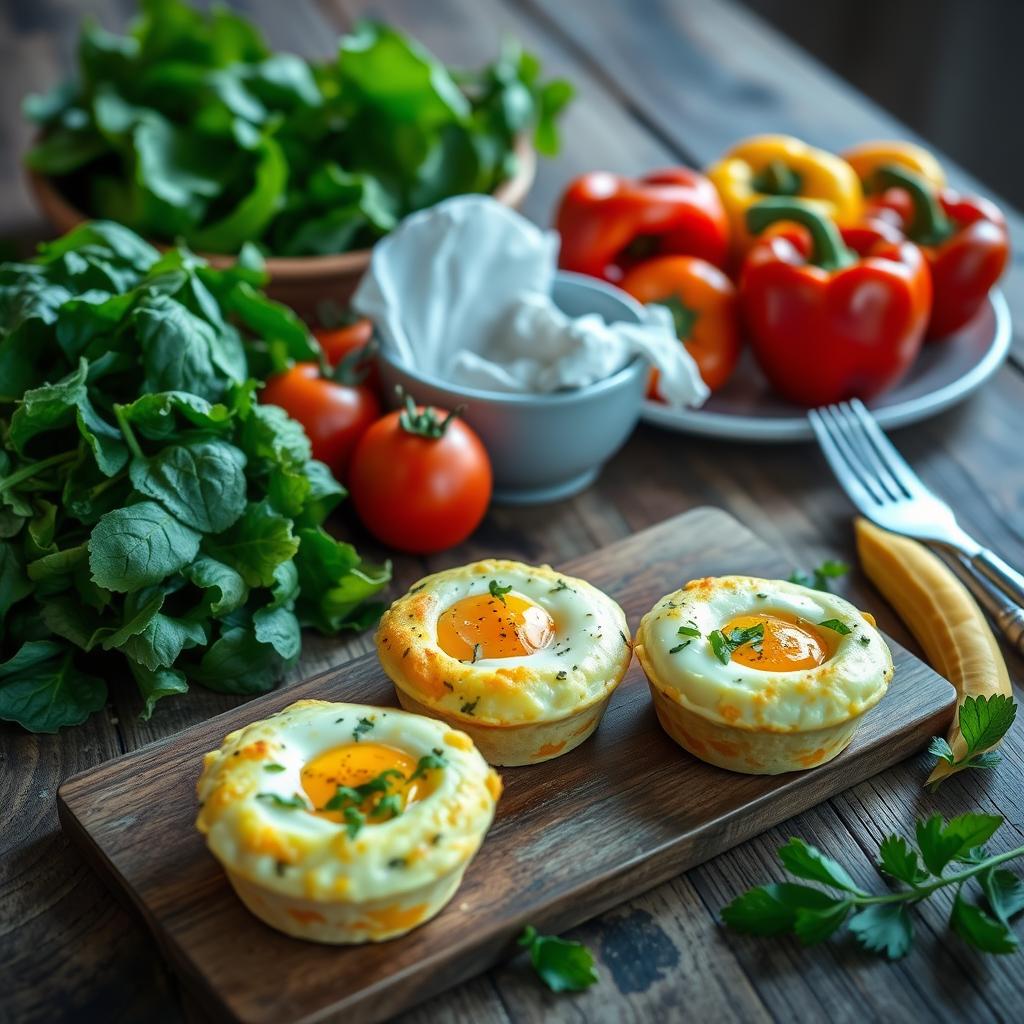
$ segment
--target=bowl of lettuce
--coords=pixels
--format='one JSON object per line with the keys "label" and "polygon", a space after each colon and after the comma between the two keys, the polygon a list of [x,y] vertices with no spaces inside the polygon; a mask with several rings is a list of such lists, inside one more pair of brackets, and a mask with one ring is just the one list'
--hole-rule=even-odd
{"label": "bowl of lettuce", "polygon": [[363,20],[339,40],[335,55],[318,62],[271,51],[254,25],[222,6],[200,13],[179,0],[142,0],[140,15],[126,35],[114,35],[87,19],[79,37],[76,79],[24,101],[25,114],[39,127],[37,141],[24,160],[41,209],[61,232],[90,217],[119,221],[157,245],[181,242],[222,266],[250,242],[266,256],[270,295],[304,312],[324,297],[345,298],[367,265],[369,248],[405,215],[461,192],[489,192],[510,206],[519,204],[532,182],[536,153],[557,151],[556,119],[573,92],[564,80],[542,82],[538,60],[509,41],[493,62],[473,72],[449,69],[415,41],[387,25]]}
{"label": "bowl of lettuce", "polygon": [[35,260],[0,264],[0,718],[42,733],[77,724],[105,705],[110,686],[133,688],[140,714],[147,719],[157,704],[196,685],[239,696],[271,689],[300,655],[304,626],[329,634],[369,626],[381,609],[373,599],[389,579],[389,566],[372,566],[323,527],[327,516],[346,494],[324,465],[312,459],[304,429],[277,407],[257,403],[258,378],[294,359],[317,358],[318,348],[294,313],[264,296],[260,254],[246,246],[231,267],[213,268],[184,248],[160,252],[133,232],[112,222],[91,222],[42,247]]}

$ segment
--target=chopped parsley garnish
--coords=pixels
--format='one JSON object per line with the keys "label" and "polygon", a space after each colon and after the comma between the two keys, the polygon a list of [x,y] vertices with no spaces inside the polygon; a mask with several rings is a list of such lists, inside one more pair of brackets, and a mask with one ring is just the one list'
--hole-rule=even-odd
{"label": "chopped parsley garnish", "polygon": [[567,673],[564,669],[556,673],[556,680],[565,680],[567,677]]}
{"label": "chopped parsley garnish", "polygon": [[358,834],[365,823],[365,817],[357,807],[353,806],[347,806],[343,812],[343,818],[346,825],[346,834],[349,839],[354,839]]}
{"label": "chopped parsley garnish", "polygon": [[826,592],[830,592],[829,580],[845,576],[850,570],[850,566],[844,562],[837,560],[825,560],[809,574],[797,569],[789,577],[789,582]]}
{"label": "chopped parsley garnish", "polygon": [[374,722],[362,716],[353,731],[353,737],[354,741],[359,742],[362,736],[374,728]]}
{"label": "chopped parsley garnish", "polygon": [[862,635],[859,639],[859,642],[864,646],[870,645],[870,637]]}
{"label": "chopped parsley garnish", "polygon": [[848,635],[854,631],[840,620],[832,618],[818,623],[819,626],[829,629],[843,635]]}
{"label": "chopped parsley garnish", "polygon": [[497,580],[493,579],[489,581],[488,587],[490,595],[500,600],[503,604],[507,603],[504,595],[512,590],[512,585],[500,586]]}
{"label": "chopped parsley garnish", "polygon": [[472,651],[471,663],[476,663],[480,659],[482,647],[481,643],[474,643]]}
{"label": "chopped parsley garnish", "polygon": [[754,596],[759,599],[767,599],[769,595],[766,593],[758,593]]}
{"label": "chopped parsley garnish", "polygon": [[324,806],[323,810],[328,812],[341,811],[351,836],[354,818],[348,811],[356,811],[359,815],[359,828],[365,821],[365,816],[360,808],[368,803],[372,804],[368,812],[371,816],[378,817],[383,815],[384,811],[391,811],[391,817],[401,813],[401,801],[387,800],[392,796],[398,797],[391,791],[392,779],[405,780],[403,773],[397,769],[386,769],[375,777],[360,785],[354,787],[339,785],[335,793]]}
{"label": "chopped parsley garnish", "polygon": [[275,793],[264,792],[258,793],[256,798],[285,809],[306,809],[307,805],[304,799],[297,794],[290,797],[284,797]]}
{"label": "chopped parsley garnish", "polygon": [[442,756],[436,753],[432,753],[421,756],[413,773],[410,777],[409,781],[425,776],[428,771],[441,769],[445,767],[447,762]]}
{"label": "chopped parsley garnish", "polygon": [[735,650],[744,645],[762,640],[764,635],[764,623],[757,623],[745,629],[733,629],[727,637],[721,630],[714,630],[709,635],[709,641],[715,655],[722,664],[728,665]]}
{"label": "chopped parsley garnish", "polygon": [[277,763],[268,763],[263,766],[263,771],[270,773],[280,773],[286,770],[285,766]]}
{"label": "chopped parsley garnish", "polygon": [[592,954],[585,946],[576,942],[539,934],[533,926],[527,925],[517,944],[528,950],[532,966],[546,986],[553,991],[579,991],[587,988],[599,980]]}
{"label": "chopped parsley garnish", "polygon": [[388,865],[389,869],[398,869],[407,867],[407,862],[405,858],[397,857],[399,858],[393,858],[388,861]]}
{"label": "chopped parsley garnish", "polygon": [[461,714],[474,715],[476,707],[479,701],[479,696],[471,702],[464,702],[460,709]]}
{"label": "chopped parsley garnish", "polygon": [[548,593],[555,593],[566,590],[573,590],[565,581],[564,579],[559,579],[555,587],[553,587]]}
{"label": "chopped parsley garnish", "polygon": [[669,654],[674,654],[678,653],[687,647],[693,641],[688,639],[677,645],[669,649]]}
{"label": "chopped parsley garnish", "polygon": [[692,623],[688,625],[680,626],[677,631],[677,635],[699,639],[701,636],[699,629]]}

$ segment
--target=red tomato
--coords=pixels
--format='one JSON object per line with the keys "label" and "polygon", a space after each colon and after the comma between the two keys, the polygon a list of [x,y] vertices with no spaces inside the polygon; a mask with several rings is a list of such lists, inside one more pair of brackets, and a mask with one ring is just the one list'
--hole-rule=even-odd
{"label": "red tomato", "polygon": [[344,478],[355,444],[380,415],[381,409],[376,393],[365,384],[354,385],[341,384],[323,377],[316,363],[298,363],[285,372],[271,376],[261,394],[261,402],[280,406],[303,426],[310,440],[314,458],[324,462],[338,479]]}
{"label": "red tomato", "polygon": [[392,412],[375,423],[357,444],[350,467],[349,489],[358,514],[367,529],[385,544],[407,552],[426,554],[447,549],[465,540],[481,522],[491,497],[492,475],[488,454],[477,435],[460,419],[435,409],[416,409],[411,402],[405,410]]}
{"label": "red tomato", "polygon": [[345,359],[349,358],[354,361],[353,370],[359,372],[365,365],[367,372],[363,382],[379,393],[380,389],[379,371],[372,350],[366,351],[373,338],[373,324],[368,318],[362,318],[343,326],[328,328],[322,327],[314,328],[312,332],[319,343],[329,364],[334,368]]}

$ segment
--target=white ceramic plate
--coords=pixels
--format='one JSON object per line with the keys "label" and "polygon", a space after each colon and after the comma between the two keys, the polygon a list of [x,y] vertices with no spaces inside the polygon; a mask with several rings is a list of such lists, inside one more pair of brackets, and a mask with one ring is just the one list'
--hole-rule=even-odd
{"label": "white ceramic plate", "polygon": [[[949,338],[926,344],[906,377],[894,388],[868,404],[882,428],[900,427],[929,417],[965,399],[995,373],[1009,352],[1012,331],[1009,310],[1001,291],[993,289],[986,305],[966,327]],[[674,411],[655,401],[645,401],[642,417],[645,421],[684,433],[734,440],[770,442],[807,440],[814,436],[803,410],[775,396],[747,351],[728,386],[711,397],[701,409]]]}

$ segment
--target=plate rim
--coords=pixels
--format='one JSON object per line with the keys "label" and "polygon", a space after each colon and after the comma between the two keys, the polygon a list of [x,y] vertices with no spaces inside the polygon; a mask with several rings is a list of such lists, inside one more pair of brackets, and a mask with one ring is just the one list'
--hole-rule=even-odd
{"label": "plate rim", "polygon": [[[995,326],[990,346],[976,364],[959,378],[924,395],[872,411],[879,425],[885,428],[898,428],[933,416],[964,400],[991,378],[1007,358],[1012,343],[1012,322],[1008,304],[1001,288],[993,288],[987,298],[994,315]],[[813,440],[814,434],[805,414],[770,419],[700,410],[672,410],[657,402],[644,400],[641,416],[644,422],[683,434],[729,440],[768,443]]]}

